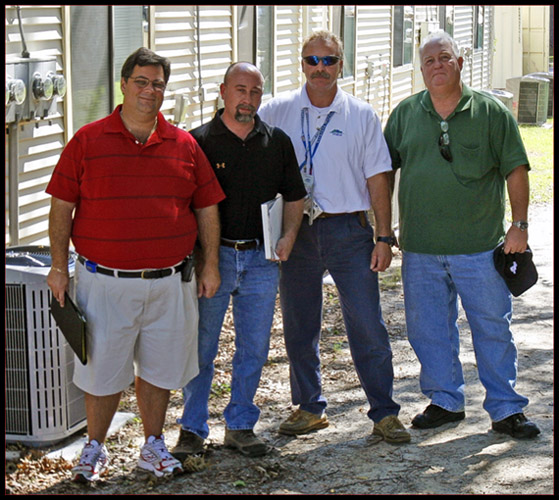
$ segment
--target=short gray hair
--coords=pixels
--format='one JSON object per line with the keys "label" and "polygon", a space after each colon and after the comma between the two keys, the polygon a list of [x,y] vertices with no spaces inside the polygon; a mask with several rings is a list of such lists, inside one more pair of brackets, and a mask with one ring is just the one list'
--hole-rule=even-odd
{"label": "short gray hair", "polygon": [[453,53],[456,58],[460,57],[460,50],[455,40],[447,33],[443,31],[438,31],[428,35],[421,43],[419,50],[420,60],[422,59],[424,47],[429,43],[435,40],[439,40],[443,42],[448,42],[451,48]]}

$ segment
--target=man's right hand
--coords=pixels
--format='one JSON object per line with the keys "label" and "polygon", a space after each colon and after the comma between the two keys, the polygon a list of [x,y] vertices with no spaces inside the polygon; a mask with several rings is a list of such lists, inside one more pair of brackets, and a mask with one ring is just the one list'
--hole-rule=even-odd
{"label": "man's right hand", "polygon": [[69,276],[67,273],[63,273],[53,268],[52,267],[47,277],[47,284],[51,290],[53,295],[63,308],[64,307],[65,297],[65,292],[68,291],[69,281]]}

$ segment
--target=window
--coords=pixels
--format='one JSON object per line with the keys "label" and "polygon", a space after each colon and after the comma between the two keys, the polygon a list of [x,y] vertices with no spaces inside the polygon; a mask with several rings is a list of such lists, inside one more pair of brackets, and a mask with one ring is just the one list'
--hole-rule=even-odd
{"label": "window", "polygon": [[393,53],[393,66],[397,67],[401,66],[412,63],[413,45],[414,14],[412,6],[394,6]]}
{"label": "window", "polygon": [[71,88],[73,103],[73,133],[86,124],[106,116],[111,113],[115,106],[123,100],[120,90],[120,75],[121,67],[128,55],[143,45],[142,6],[119,6],[111,7],[103,6],[71,6],[71,38],[73,42],[71,48],[72,68],[71,66],[72,84]]}
{"label": "window", "polygon": [[356,6],[333,7],[332,31],[338,35],[343,42],[344,50],[344,54],[343,77],[353,77],[355,70],[355,45],[356,37],[355,33],[356,27]]}
{"label": "window", "polygon": [[482,49],[484,45],[483,39],[484,33],[484,14],[485,6],[474,6],[474,49]]}
{"label": "window", "polygon": [[261,71],[265,79],[263,93],[268,94],[272,92],[272,87],[274,72],[274,47],[273,42],[274,27],[273,6],[239,6],[239,13],[238,40],[238,60],[252,63]]}
{"label": "window", "polygon": [[453,38],[454,32],[454,6],[439,6],[439,27]]}

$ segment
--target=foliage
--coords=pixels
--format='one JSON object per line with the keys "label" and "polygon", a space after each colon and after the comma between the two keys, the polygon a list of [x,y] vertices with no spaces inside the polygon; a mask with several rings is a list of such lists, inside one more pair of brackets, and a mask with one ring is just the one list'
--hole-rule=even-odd
{"label": "foliage", "polygon": [[551,118],[544,127],[525,125],[520,125],[520,132],[527,152],[531,167],[530,176],[530,189],[531,193],[530,200],[531,204],[541,204],[553,202],[553,121]]}

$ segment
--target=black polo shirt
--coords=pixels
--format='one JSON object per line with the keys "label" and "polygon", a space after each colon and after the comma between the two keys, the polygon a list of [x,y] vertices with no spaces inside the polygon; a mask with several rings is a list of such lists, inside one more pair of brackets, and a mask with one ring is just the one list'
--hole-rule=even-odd
{"label": "black polo shirt", "polygon": [[261,204],[276,197],[277,193],[282,194],[285,202],[301,200],[306,194],[293,147],[290,139],[281,129],[269,126],[263,122],[256,115],[254,128],[244,141],[229,130],[220,119],[224,110],[219,110],[210,122],[190,131],[207,156],[226,195],[225,199],[219,203],[221,234],[224,238],[237,240],[256,239],[262,240]]}

